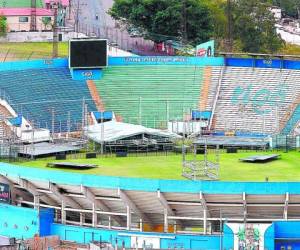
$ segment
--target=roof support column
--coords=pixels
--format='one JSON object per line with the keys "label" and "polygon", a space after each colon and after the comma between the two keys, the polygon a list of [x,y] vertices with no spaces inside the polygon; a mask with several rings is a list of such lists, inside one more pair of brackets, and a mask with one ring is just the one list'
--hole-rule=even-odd
{"label": "roof support column", "polygon": [[108,216],[108,226],[110,230],[112,225],[111,220],[111,216]]}
{"label": "roof support column", "polygon": [[204,234],[207,234],[207,211],[205,208],[203,211],[203,222]]}
{"label": "roof support column", "polygon": [[66,215],[65,206],[65,202],[63,199],[61,202],[61,222],[62,224],[66,224]]}
{"label": "roof support column", "polygon": [[288,212],[289,198],[289,194],[287,191],[285,199],[284,211],[284,215],[283,213],[284,220],[288,220]]}
{"label": "roof support column", "polygon": [[139,227],[141,233],[143,230],[143,221],[141,217],[139,221]]}
{"label": "roof support column", "polygon": [[168,231],[168,211],[165,207],[164,212],[164,232],[167,233]]}
{"label": "roof support column", "polygon": [[80,213],[80,226],[83,226],[85,222],[85,214],[81,212]]}
{"label": "roof support column", "polygon": [[97,219],[96,206],[94,202],[92,205],[92,226],[95,227],[97,226]]}
{"label": "roof support column", "polygon": [[129,206],[127,204],[126,208],[127,214],[127,230],[130,230],[131,228],[131,210]]}
{"label": "roof support column", "polygon": [[40,195],[34,195],[34,209],[37,210],[39,209],[40,203]]}

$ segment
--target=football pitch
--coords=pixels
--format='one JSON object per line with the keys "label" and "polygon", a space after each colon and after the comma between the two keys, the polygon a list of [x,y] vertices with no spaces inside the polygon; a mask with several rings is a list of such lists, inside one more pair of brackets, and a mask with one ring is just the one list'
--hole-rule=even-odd
{"label": "football pitch", "polygon": [[[300,181],[300,152],[293,151],[288,153],[282,152],[249,152],[232,154],[220,153],[220,180],[225,181],[265,181],[266,177],[271,181]],[[182,155],[170,154],[172,155],[154,156],[133,156],[122,158],[118,158],[113,156],[107,157],[102,157],[94,159],[68,159],[67,162],[73,162],[99,165],[97,168],[84,170],[75,170],[58,168],[58,170],[78,173],[111,176],[133,177],[140,178],[171,179],[186,179],[181,176],[182,170]],[[275,153],[280,154],[280,159],[266,163],[245,163],[238,160],[241,158],[254,155],[269,154]],[[49,158],[17,163],[24,166],[48,169],[56,169],[46,167],[48,162],[55,162],[55,160]],[[214,159],[216,155],[209,155]],[[204,156],[198,156],[199,159]],[[192,156],[187,157],[192,159]]]}

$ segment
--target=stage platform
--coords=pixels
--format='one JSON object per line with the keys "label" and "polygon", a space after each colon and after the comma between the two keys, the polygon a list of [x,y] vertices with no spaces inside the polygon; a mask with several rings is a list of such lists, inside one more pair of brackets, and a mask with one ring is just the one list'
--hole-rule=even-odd
{"label": "stage platform", "polygon": [[52,162],[47,164],[47,167],[64,168],[79,169],[89,169],[98,167],[97,165],[91,164],[84,164],[69,162]]}
{"label": "stage platform", "polygon": [[23,146],[19,152],[19,155],[24,156],[30,156],[37,157],[41,156],[54,155],[60,153],[64,153],[78,151],[83,148],[81,145],[79,145],[68,143],[58,143],[42,142],[40,143],[30,144]]}
{"label": "stage platform", "polygon": [[243,137],[239,137],[219,136],[204,136],[202,137],[197,139],[194,143],[198,146],[205,146],[203,145],[211,146],[215,146],[219,145],[220,147],[229,148],[227,147],[244,148],[267,148],[269,144],[269,142],[267,138],[259,138]]}
{"label": "stage platform", "polygon": [[270,155],[258,155],[252,156],[245,158],[240,159],[240,161],[246,162],[250,162],[254,163],[261,162],[259,163],[267,162],[275,160],[276,160],[281,156],[278,154],[274,154]]}

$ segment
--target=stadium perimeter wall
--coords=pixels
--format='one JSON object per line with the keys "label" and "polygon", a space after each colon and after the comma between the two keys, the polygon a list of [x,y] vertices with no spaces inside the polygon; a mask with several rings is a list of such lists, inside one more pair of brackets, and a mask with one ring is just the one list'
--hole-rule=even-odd
{"label": "stadium perimeter wall", "polygon": [[[178,56],[173,57],[157,56],[135,56],[133,57],[109,57],[108,66],[116,66],[139,65],[185,65],[208,66],[221,66],[244,67],[272,68],[278,68],[300,70],[300,61],[289,60],[269,59],[236,58],[210,57],[211,58],[189,57],[182,57]],[[23,61],[19,61],[9,62],[0,63],[0,71],[16,70],[20,69],[21,70],[35,68],[49,68],[68,67],[68,59],[64,58],[58,59],[32,60]]]}
{"label": "stadium perimeter wall", "polygon": [[0,162],[0,174],[6,176],[5,175],[32,180],[49,182],[68,185],[77,185],[79,186],[83,184],[88,187],[117,189],[137,191],[155,192],[159,190],[162,192],[197,193],[202,192],[210,194],[240,194],[244,192],[248,194],[269,195],[285,195],[287,191],[290,194],[300,194],[300,182],[224,182],[196,181],[174,180],[147,179],[139,178],[117,177],[72,173],[60,171],[26,167]]}
{"label": "stadium perimeter wall", "polygon": [[225,58],[223,63],[227,66],[236,67],[243,67],[268,68],[283,69],[300,70],[300,61],[290,60],[270,59],[266,59],[246,58]]}
{"label": "stadium perimeter wall", "polygon": [[19,239],[23,238],[25,239],[34,237],[35,234],[39,234],[42,236],[50,235],[51,224],[54,222],[54,211],[51,209],[41,209],[40,211],[33,209],[21,207],[13,206],[6,204],[0,204],[0,235],[8,237],[14,237]]}
{"label": "stadium perimeter wall", "polygon": [[[186,65],[209,66],[224,66],[224,58],[220,57],[205,58],[193,57],[174,57],[152,56],[140,57],[109,57],[108,66],[145,65]],[[19,61],[9,62],[0,63],[0,71],[17,70],[21,70],[35,68],[47,68],[68,67],[68,59],[64,58],[58,59],[32,60],[23,61]]]}
{"label": "stadium perimeter wall", "polygon": [[[39,211],[32,209],[2,204],[0,207],[0,235],[19,238],[28,238],[32,237],[39,232],[41,236],[56,235],[65,240],[74,240],[80,243],[86,243],[92,239],[112,242],[114,245],[117,238],[120,245],[124,242],[126,247],[130,246],[134,236],[143,237],[152,237],[160,238],[161,248],[170,248],[211,249],[220,249],[221,243],[224,249],[233,249],[234,239],[234,235],[231,229],[225,223],[223,231],[224,235],[221,237],[217,235],[204,235],[170,234],[153,233],[130,231],[122,231],[74,226],[54,223],[54,214],[52,209],[48,209]],[[205,193],[226,194],[232,194],[245,192],[248,194],[284,194],[289,191],[292,194],[300,193],[300,183],[282,182],[284,183],[260,182],[226,182],[192,181],[162,180],[99,176],[84,174],[80,174],[51,170],[44,170],[33,168],[17,166],[5,163],[0,163],[0,174],[33,180],[49,182],[54,182],[58,184],[66,184],[79,185],[84,183],[85,186],[95,187],[118,188],[126,190],[155,191],[160,190],[163,192],[177,192],[198,193],[201,191]],[[300,221],[281,221],[272,223],[264,235],[265,249],[271,250],[283,244],[279,239],[288,239],[288,242],[292,240],[299,239],[300,231]]]}
{"label": "stadium perimeter wall", "polygon": [[[54,223],[54,212],[50,209],[43,209],[39,212],[33,209],[0,204],[0,235],[10,237],[21,238],[26,239],[34,237],[34,235],[47,236],[54,235],[59,236],[61,240],[74,241],[78,243],[88,243],[91,241],[103,241],[112,243],[112,245],[124,246],[127,248],[133,247],[135,236],[140,239],[147,238],[154,238],[159,239],[160,244],[160,248],[165,249],[175,248],[186,249],[208,249],[212,250],[223,249],[234,249],[235,243],[234,234],[230,228],[225,224],[223,228],[223,235],[202,235],[150,233],[131,231],[123,231],[83,227]],[[300,222],[290,221],[282,221],[280,222],[274,222],[266,231],[264,235],[264,249],[272,250],[277,249],[284,244],[281,239],[285,239],[290,246],[292,241],[299,238],[300,232]]]}

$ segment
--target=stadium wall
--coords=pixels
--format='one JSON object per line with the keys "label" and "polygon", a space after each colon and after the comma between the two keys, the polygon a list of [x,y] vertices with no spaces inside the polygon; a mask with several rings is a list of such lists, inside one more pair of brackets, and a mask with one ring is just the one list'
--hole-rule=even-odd
{"label": "stadium wall", "polygon": [[300,61],[287,60],[271,59],[265,59],[245,58],[224,58],[225,62],[224,62],[226,66],[237,67],[244,67],[267,68],[288,69],[296,70],[300,70]]}
{"label": "stadium wall", "polygon": [[145,233],[138,232],[134,231],[121,231],[89,228],[59,224],[52,224],[51,229],[51,234],[60,236],[61,240],[75,241],[79,243],[87,243],[92,240],[99,241],[104,241],[109,242],[115,245],[117,241],[118,246],[122,246],[123,243],[127,249],[128,248],[132,247],[135,242],[133,240],[134,237],[143,238],[158,238],[160,242],[160,248],[165,249],[171,249],[175,248],[182,249],[206,249],[215,250],[220,249],[221,240],[225,250],[233,247],[233,233],[230,231],[226,231],[226,237],[220,239],[220,236],[216,235],[191,235],[169,234]]}
{"label": "stadium wall", "polygon": [[41,236],[45,236],[50,235],[50,226],[53,222],[54,216],[54,211],[50,209],[43,209],[40,211],[28,208],[13,206],[6,204],[0,204],[0,235],[8,237],[14,237],[20,239],[22,238],[25,239],[34,237],[34,235],[39,233]]}
{"label": "stadium wall", "polygon": [[[202,235],[182,234],[160,233],[150,233],[131,231],[123,231],[104,229],[91,228],[54,223],[54,214],[52,209],[44,209],[40,211],[28,208],[12,206],[1,203],[0,208],[1,219],[0,220],[0,235],[8,237],[23,238],[25,239],[34,237],[34,235],[39,233],[41,237],[53,235],[59,236],[61,240],[74,241],[78,243],[88,243],[91,241],[103,241],[112,243],[112,245],[124,246],[127,248],[133,247],[136,241],[136,236],[140,240],[152,238],[159,242],[159,247],[163,249],[177,248],[184,249],[208,249],[212,250],[223,249],[235,249],[236,241],[234,234],[230,227],[225,224],[223,228],[223,235]],[[264,235],[264,249],[272,250],[277,249],[299,239],[300,231],[300,222],[296,221],[282,221],[280,222],[274,222],[266,231]],[[293,242],[293,246],[299,246],[297,243]]]}
{"label": "stadium wall", "polygon": [[[143,57],[135,56],[130,57],[109,57],[108,66],[116,66],[139,65],[186,65],[209,66],[219,66],[246,67],[271,68],[278,68],[300,70],[300,61],[269,59],[234,58],[212,57],[207,58],[193,57],[175,57],[153,56],[147,56]],[[35,68],[47,68],[68,67],[68,59],[64,58],[59,59],[31,60],[24,61],[6,62],[0,64],[0,71],[16,70],[20,69],[21,70]]]}
{"label": "stadium wall", "polygon": [[[145,65],[186,65],[209,66],[220,66],[224,65],[224,58],[219,57],[215,58],[210,58],[188,57],[157,57],[153,56],[145,57],[140,57],[109,57],[108,66]],[[19,61],[9,62],[5,62],[0,64],[0,71],[17,70],[44,68],[51,68],[68,67],[68,59],[63,58],[61,59],[55,59],[35,60]]]}
{"label": "stadium wall", "polygon": [[197,193],[201,191],[210,194],[240,194],[244,192],[248,194],[269,195],[285,195],[287,191],[290,194],[300,194],[300,182],[220,182],[200,181],[172,180],[148,179],[137,178],[117,177],[95,175],[85,174],[71,173],[53,170],[40,169],[27,167],[23,167],[16,165],[0,162],[0,174],[4,175],[13,176],[17,178],[22,178],[56,183],[59,184],[81,185],[83,184],[89,187],[97,187],[128,190],[155,192],[159,190],[162,192]]}

